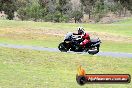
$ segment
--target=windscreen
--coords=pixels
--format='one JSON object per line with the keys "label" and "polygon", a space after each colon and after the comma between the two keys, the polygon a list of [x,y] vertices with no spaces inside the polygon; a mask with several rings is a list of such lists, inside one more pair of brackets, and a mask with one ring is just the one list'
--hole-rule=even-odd
{"label": "windscreen", "polygon": [[69,39],[72,35],[73,33],[72,32],[69,32],[65,35],[64,40],[66,39]]}

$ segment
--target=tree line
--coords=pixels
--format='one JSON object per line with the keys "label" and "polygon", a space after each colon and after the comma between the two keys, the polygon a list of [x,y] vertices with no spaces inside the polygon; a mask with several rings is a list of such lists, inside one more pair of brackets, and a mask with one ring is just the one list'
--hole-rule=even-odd
{"label": "tree line", "polygon": [[12,20],[14,17],[14,12],[17,12],[18,14],[19,19],[24,20],[44,21],[55,22],[68,22],[72,19],[76,22],[81,22],[81,18],[83,18],[83,15],[86,14],[89,16],[89,19],[93,19],[97,22],[109,12],[111,12],[120,16],[123,15],[125,16],[127,13],[127,11],[130,11],[132,14],[132,0],[79,0],[80,4],[81,5],[76,6],[76,3],[74,3],[76,7],[76,9],[73,9],[73,4],[71,0],[0,0],[0,11],[4,11],[7,15],[7,19]]}

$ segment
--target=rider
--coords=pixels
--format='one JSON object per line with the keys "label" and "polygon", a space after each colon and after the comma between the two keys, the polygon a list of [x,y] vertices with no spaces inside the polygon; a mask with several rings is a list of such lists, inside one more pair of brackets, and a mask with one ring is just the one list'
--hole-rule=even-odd
{"label": "rider", "polygon": [[85,47],[85,45],[90,43],[91,41],[90,42],[90,37],[88,33],[86,33],[83,27],[79,27],[77,28],[78,32],[79,33],[73,33],[73,35],[80,35],[83,40],[80,44],[81,47]]}

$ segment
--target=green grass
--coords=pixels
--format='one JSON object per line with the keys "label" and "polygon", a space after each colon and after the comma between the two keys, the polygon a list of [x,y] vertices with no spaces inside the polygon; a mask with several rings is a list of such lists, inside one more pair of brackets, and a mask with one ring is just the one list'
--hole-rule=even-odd
{"label": "green grass", "polygon": [[123,52],[132,53],[132,43],[116,42],[112,41],[102,41],[101,46],[101,51],[105,51],[116,52]]}
{"label": "green grass", "polygon": [[34,29],[48,29],[53,30],[54,28],[54,30],[58,29],[56,30],[72,31],[76,31],[76,29],[78,26],[82,26],[88,31],[103,32],[109,33],[115,35],[125,36],[130,37],[132,36],[132,19],[127,20],[129,21],[125,21],[125,24],[121,24],[117,23],[113,24],[88,24],[84,23],[84,24],[79,23],[81,24],[77,23],[79,24],[71,23],[57,23],[43,22],[39,22],[23,21],[12,21],[4,20],[0,20],[0,28],[13,28],[11,29],[16,28],[14,29],[18,28],[17,29],[21,28]]}
{"label": "green grass", "polygon": [[117,22],[114,23],[117,24],[117,23],[120,24],[132,24],[132,18],[130,18]]}
{"label": "green grass", "polygon": [[[81,86],[77,84],[75,79],[77,71],[77,67],[81,64],[88,74],[96,73],[97,74],[128,74],[132,75],[132,58],[123,58],[103,57],[94,55],[94,56],[89,55],[77,54],[64,53],[40,51],[36,51],[24,49],[18,50],[20,49],[16,49],[4,48],[0,47],[0,88],[37,88],[35,87],[42,88],[81,88],[79,87],[86,88],[130,88],[132,87],[132,83],[128,84],[92,84]],[[54,36],[32,33],[34,34],[25,34],[21,33],[19,29],[27,29],[25,30],[31,29],[36,30],[40,29],[44,30],[47,29],[51,30],[68,32],[71,31],[75,31],[76,27],[81,26],[82,26],[88,31],[94,31],[98,33],[102,32],[105,33],[112,35],[118,35],[122,37],[128,37],[132,38],[132,20],[130,17],[130,19],[120,22],[112,24],[84,24],[64,23],[36,22],[22,21],[18,21],[0,20],[0,43],[5,43],[23,45],[41,46],[46,47],[57,47],[59,43],[63,40],[63,37],[58,36]],[[130,42],[122,42],[124,41],[117,42],[105,40],[106,41],[102,41],[101,47],[101,51],[123,52],[127,52],[131,53],[132,51],[132,43]],[[19,31],[12,33],[13,31],[6,30],[6,29],[14,30],[14,29]],[[4,29],[5,31],[2,30]]]}
{"label": "green grass", "polygon": [[62,53],[53,53],[49,52],[35,51],[23,49],[19,50],[20,49],[16,49],[2,48],[0,46],[0,87],[3,88],[37,88],[35,87],[42,88],[81,88],[79,87],[86,88],[130,88],[132,87],[132,83],[128,84],[90,84],[82,86],[80,86],[76,83],[76,79],[77,67],[81,64],[88,74],[94,74],[92,73],[101,74],[128,74],[132,75],[132,66],[131,61],[132,63],[132,58],[118,58],[106,57],[94,56],[78,54]]}
{"label": "green grass", "polygon": [[[132,43],[127,40],[127,42],[123,42],[126,40],[122,40],[119,42],[114,40],[118,40],[117,34],[119,37],[119,39],[125,38],[128,39],[128,38],[132,39],[132,22],[131,24],[132,19],[130,18],[126,20],[124,20],[124,21],[112,24],[83,24],[65,23],[59,23],[41,22],[23,21],[14,21],[4,20],[0,20],[0,43],[5,43],[23,45],[40,46],[46,47],[50,47],[57,48],[58,44],[62,41],[63,41],[63,36],[53,36],[52,34],[55,30],[55,32],[62,31],[62,32],[77,31],[74,29],[80,25],[84,26],[84,28],[88,31],[94,31],[99,34],[104,33],[103,36],[104,37],[108,35],[108,37],[114,39],[113,41],[107,40],[107,38],[103,41],[102,42],[101,47],[101,51],[105,51],[120,52],[125,52],[132,53]],[[51,33],[50,35],[41,34],[41,32],[43,30],[47,29],[46,30],[48,29],[49,33],[50,31]],[[37,30],[40,29],[42,29],[41,31],[40,30],[39,31],[39,33],[35,33],[34,30]],[[21,31],[23,32],[23,31],[27,33],[21,33]],[[14,29],[15,31],[15,32],[13,31]],[[106,35],[104,34],[107,33]],[[112,36],[113,34],[113,38]],[[9,31],[10,30],[12,31]]]}
{"label": "green grass", "polygon": [[59,44],[61,41],[62,40],[53,40],[55,39],[51,40],[52,39],[48,40],[47,39],[45,40],[33,40],[35,39],[27,40],[23,39],[17,40],[6,38],[0,38],[0,43],[12,44],[21,45],[25,45],[36,46],[49,47],[53,48],[57,48]]}
{"label": "green grass", "polygon": [[[48,47],[53,48],[57,48],[59,44],[59,43],[63,41],[63,38],[59,38],[53,37],[52,39],[46,40],[48,39],[44,40],[33,40],[35,39],[27,40],[22,40],[24,39],[19,40],[15,40],[7,38],[0,38],[0,43],[13,44],[20,45],[24,45],[37,46]],[[123,52],[132,53],[132,44],[130,43],[120,42],[106,41],[102,41],[100,49],[100,51],[116,52]]]}

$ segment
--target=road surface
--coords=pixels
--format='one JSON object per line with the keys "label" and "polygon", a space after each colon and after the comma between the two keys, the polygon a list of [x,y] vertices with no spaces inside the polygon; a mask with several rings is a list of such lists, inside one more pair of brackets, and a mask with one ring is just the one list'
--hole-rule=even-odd
{"label": "road surface", "polygon": [[[6,47],[11,48],[24,49],[29,49],[41,51],[45,51],[56,52],[61,52],[56,48],[50,48],[42,47],[34,46],[20,45],[8,44],[0,43],[0,47]],[[101,51],[97,54],[95,55],[102,56],[108,56],[115,57],[128,58],[132,58],[132,53],[128,53],[114,52],[101,52]],[[82,52],[84,53],[80,52],[82,54],[89,54],[85,52],[86,53]],[[74,53],[76,52],[72,52],[70,53]]]}

